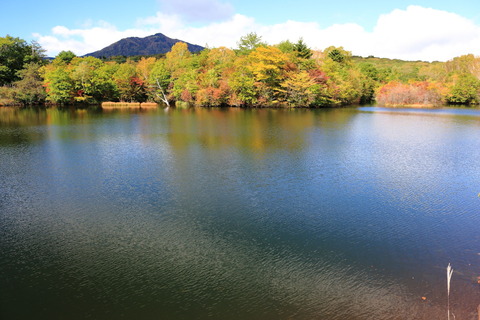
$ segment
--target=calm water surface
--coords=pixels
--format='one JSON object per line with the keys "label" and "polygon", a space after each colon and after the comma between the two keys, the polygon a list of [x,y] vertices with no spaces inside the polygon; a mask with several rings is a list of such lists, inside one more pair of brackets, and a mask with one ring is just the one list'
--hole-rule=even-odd
{"label": "calm water surface", "polygon": [[476,319],[476,309],[480,301],[480,181],[480,111],[476,109],[386,109],[369,107],[325,110],[159,109],[144,111],[127,111],[0,109],[0,319],[446,319],[446,265],[453,264],[451,308],[457,319]]}

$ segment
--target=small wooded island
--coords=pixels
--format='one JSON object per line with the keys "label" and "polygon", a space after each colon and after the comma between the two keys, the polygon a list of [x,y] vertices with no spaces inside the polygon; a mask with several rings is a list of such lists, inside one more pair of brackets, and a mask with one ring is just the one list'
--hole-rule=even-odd
{"label": "small wooded island", "polygon": [[208,48],[192,55],[186,43],[177,42],[166,55],[128,57],[118,56],[99,59],[91,56],[78,57],[70,51],[62,51],[52,60],[45,59],[44,50],[36,43],[29,44],[24,40],[8,36],[0,38],[0,105],[27,105],[47,103],[56,105],[85,104],[98,104],[104,102],[166,103],[181,103],[196,106],[276,107],[327,107],[376,102],[381,105],[426,107],[447,104],[477,105],[480,100],[480,59],[472,54],[461,56],[445,62],[402,61],[372,57],[357,57],[340,47],[329,47],[322,51],[311,50],[300,38],[295,44],[287,40],[275,45],[268,45],[254,32],[239,39],[238,48],[233,50],[224,47]]}

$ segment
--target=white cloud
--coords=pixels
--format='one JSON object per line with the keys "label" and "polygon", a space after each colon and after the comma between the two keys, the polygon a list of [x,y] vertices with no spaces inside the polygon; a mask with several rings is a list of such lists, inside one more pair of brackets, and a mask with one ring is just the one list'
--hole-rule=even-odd
{"label": "white cloud", "polygon": [[134,36],[143,37],[151,35],[152,30],[144,29],[130,29],[122,31],[118,30],[115,26],[110,25],[106,23],[100,23],[98,26],[85,29],[69,29],[63,26],[57,26],[52,29],[52,35],[43,35],[36,33],[33,35],[41,46],[47,51],[47,55],[52,56],[56,56],[60,51],[69,50],[78,55],[82,55],[99,50],[121,39]]}
{"label": "white cloud", "polygon": [[[102,22],[85,29],[69,29],[63,26],[54,27],[50,35],[36,35],[38,41],[52,56],[62,50],[71,50],[80,55],[95,51],[123,38],[130,36],[142,37],[160,32],[170,37],[201,45],[235,47],[239,38],[250,32],[256,32],[267,42],[273,44],[286,40],[297,41],[301,36],[309,46],[315,49],[323,49],[331,45],[342,46],[356,55],[385,57],[412,60],[439,60],[444,61],[460,55],[471,53],[480,54],[480,27],[472,21],[453,13],[417,6],[410,6],[403,10],[398,9],[380,16],[373,31],[369,32],[356,23],[336,24],[322,29],[318,22],[308,22],[288,21],[284,23],[272,25],[263,25],[256,23],[254,19],[244,15],[236,14],[221,22],[212,22],[200,27],[193,27],[186,24],[183,17],[177,14],[158,13],[154,16],[136,20],[136,28],[122,31],[118,30],[115,26]],[[215,0],[191,0],[187,3],[221,3]]]}
{"label": "white cloud", "polygon": [[375,52],[376,54],[405,59],[446,60],[456,56],[468,53],[480,53],[480,26],[475,25],[472,21],[453,13],[417,6],[410,6],[405,10],[395,10],[388,14],[380,16],[371,36],[371,43],[374,48],[379,48]]}
{"label": "white cloud", "polygon": [[240,37],[250,32],[253,32],[261,27],[255,23],[254,19],[239,14],[235,14],[228,21],[212,23],[202,27],[189,27],[185,26],[182,28],[174,27],[168,28],[164,27],[159,29],[163,33],[169,37],[183,40],[194,44],[205,45],[207,44],[211,47],[217,47],[221,46],[232,47],[236,47],[236,43]]}

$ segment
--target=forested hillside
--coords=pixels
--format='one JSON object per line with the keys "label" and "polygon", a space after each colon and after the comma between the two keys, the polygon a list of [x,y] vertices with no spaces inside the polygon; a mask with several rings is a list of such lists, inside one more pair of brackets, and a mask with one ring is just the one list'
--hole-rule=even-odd
{"label": "forested hillside", "polygon": [[[124,62],[106,61],[93,57],[78,57],[68,51],[61,52],[52,62],[41,60],[42,51],[17,38],[0,38],[2,45],[0,53],[0,104],[17,103],[29,104],[46,102],[54,104],[99,103],[104,101],[176,103],[182,102],[197,106],[288,107],[326,107],[375,102],[387,105],[437,105],[446,103],[471,105],[479,103],[480,81],[480,59],[472,55],[461,56],[446,62],[426,62],[354,57],[341,47],[329,47],[322,51],[313,51],[301,39],[294,43],[287,41],[274,45],[267,45],[255,32],[240,38],[237,48],[208,48],[196,53],[190,53],[187,43],[177,42],[164,57],[143,57],[136,60],[128,59]],[[23,48],[22,64],[9,58],[18,48]],[[34,58],[26,51],[37,53]]]}

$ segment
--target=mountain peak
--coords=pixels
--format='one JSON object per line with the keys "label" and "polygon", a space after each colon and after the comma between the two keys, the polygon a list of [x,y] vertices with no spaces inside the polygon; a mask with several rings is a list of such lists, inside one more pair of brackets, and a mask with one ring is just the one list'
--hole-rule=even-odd
{"label": "mountain peak", "polygon": [[100,50],[84,55],[87,56],[91,56],[99,58],[103,57],[122,56],[148,55],[163,54],[169,52],[174,44],[178,42],[185,42],[188,46],[189,51],[194,52],[198,52],[204,49],[203,47],[179,40],[170,38],[161,33],[157,33],[143,38],[135,37],[130,37],[122,39]]}

